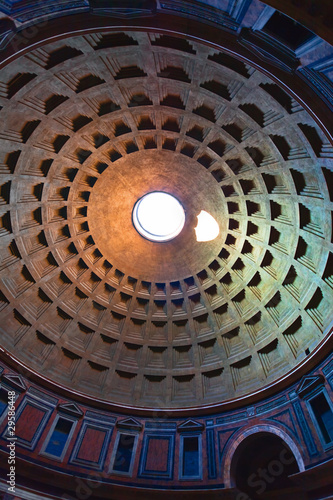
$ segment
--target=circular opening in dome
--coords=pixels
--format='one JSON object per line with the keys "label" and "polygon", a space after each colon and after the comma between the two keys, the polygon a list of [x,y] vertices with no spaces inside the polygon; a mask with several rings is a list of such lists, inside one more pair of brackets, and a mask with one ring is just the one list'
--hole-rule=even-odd
{"label": "circular opening in dome", "polygon": [[139,199],[134,206],[133,213],[133,222],[136,229],[142,236],[152,241],[161,242],[169,241],[177,236],[183,228],[185,223],[185,213],[183,208],[179,201],[173,196],[164,192],[151,192]]}

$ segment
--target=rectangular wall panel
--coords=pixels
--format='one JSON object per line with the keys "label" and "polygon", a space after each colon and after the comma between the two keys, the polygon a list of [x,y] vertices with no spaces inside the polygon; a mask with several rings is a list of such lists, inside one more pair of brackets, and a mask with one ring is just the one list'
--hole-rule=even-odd
{"label": "rectangular wall panel", "polygon": [[[39,400],[34,398],[27,394],[21,402],[16,411],[16,423],[15,434],[17,438],[17,444],[30,450],[33,450],[47,423],[54,408],[54,406],[50,406]],[[2,435],[6,438],[8,428],[7,427]]]}
{"label": "rectangular wall panel", "polygon": [[98,463],[105,439],[106,435],[106,431],[102,431],[91,427],[87,427],[81,443],[81,445],[78,451],[77,457],[82,460]]}
{"label": "rectangular wall panel", "polygon": [[36,407],[29,403],[28,403],[23,410],[16,424],[16,436],[19,438],[28,442],[31,442],[37,430],[45,415],[45,410]]}
{"label": "rectangular wall panel", "polygon": [[113,429],[113,425],[108,425],[101,422],[94,422],[89,419],[83,421],[81,429],[78,436],[70,459],[70,463],[99,470],[103,470],[106,455]]}
{"label": "rectangular wall panel", "polygon": [[144,437],[142,451],[140,460],[139,475],[145,477],[171,479],[173,475],[173,465],[175,434],[164,434],[146,433]]}
{"label": "rectangular wall panel", "polygon": [[155,438],[151,437],[148,442],[146,466],[147,470],[154,470],[159,472],[166,473],[168,469],[168,452],[170,443],[168,439],[163,439]]}

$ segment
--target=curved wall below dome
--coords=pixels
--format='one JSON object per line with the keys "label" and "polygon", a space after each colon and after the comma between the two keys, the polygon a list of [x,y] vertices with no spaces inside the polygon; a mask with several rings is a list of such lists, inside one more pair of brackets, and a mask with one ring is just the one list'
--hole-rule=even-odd
{"label": "curved wall below dome", "polygon": [[[326,361],[286,390],[257,404],[222,413],[216,413],[203,417],[177,418],[170,413],[156,410],[156,417],[129,416],[84,405],[37,386],[2,363],[1,370],[1,471],[6,471],[8,427],[5,408],[3,403],[5,391],[16,391],[16,427],[17,487],[60,498],[79,498],[83,491],[93,490],[93,498],[110,498],[108,488],[112,487],[112,500],[120,499],[125,490],[127,498],[155,498],[172,494],[187,498],[186,490],[200,491],[203,498],[240,498],[232,466],[235,455],[238,461],[249,451],[239,452],[248,439],[266,436],[251,452],[254,460],[261,458],[247,480],[254,495],[264,479],[260,474],[264,460],[267,439],[274,436],[280,439],[283,446],[278,456],[270,459],[267,466],[271,494],[296,494],[302,499],[306,492],[318,499],[329,482],[329,472],[333,458],[333,439],[329,442],[315,408],[314,398],[324,398],[328,402],[332,399],[333,381],[333,361]],[[287,485],[280,483],[285,468],[292,463],[295,467]],[[32,473],[38,468],[38,477]],[[331,408],[331,423],[333,419],[332,403]]]}

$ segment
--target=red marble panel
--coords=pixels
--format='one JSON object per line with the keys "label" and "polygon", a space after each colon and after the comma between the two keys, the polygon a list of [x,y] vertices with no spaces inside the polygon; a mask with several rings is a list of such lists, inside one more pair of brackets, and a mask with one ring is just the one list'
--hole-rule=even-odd
{"label": "red marble panel", "polygon": [[162,472],[166,472],[168,469],[168,455],[170,442],[169,439],[164,439],[150,438],[149,440],[147,453],[146,464],[145,469],[155,471]]}
{"label": "red marble panel", "polygon": [[220,430],[218,433],[219,449],[221,452],[224,448],[224,447],[232,434],[234,433],[234,428],[233,430],[221,432]]}
{"label": "red marble panel", "polygon": [[88,461],[98,463],[103,444],[106,436],[106,431],[103,431],[89,427],[87,427],[86,431],[83,438],[80,448],[78,452],[77,457],[79,459]]}
{"label": "red marble panel", "polygon": [[45,414],[45,411],[37,408],[30,404],[27,404],[18,419],[16,423],[16,427],[15,432],[17,437],[21,438],[29,442],[31,442]]}

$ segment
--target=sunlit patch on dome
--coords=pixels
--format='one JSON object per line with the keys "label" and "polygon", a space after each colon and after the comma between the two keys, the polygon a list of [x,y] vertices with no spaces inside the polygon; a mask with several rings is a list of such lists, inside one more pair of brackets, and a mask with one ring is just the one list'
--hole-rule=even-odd
{"label": "sunlit patch on dome", "polygon": [[197,242],[204,242],[211,241],[217,238],[219,234],[220,230],[219,226],[216,220],[206,211],[202,210],[197,217],[198,221],[198,225],[195,228]]}

